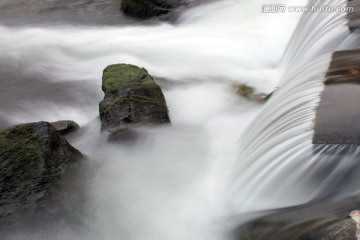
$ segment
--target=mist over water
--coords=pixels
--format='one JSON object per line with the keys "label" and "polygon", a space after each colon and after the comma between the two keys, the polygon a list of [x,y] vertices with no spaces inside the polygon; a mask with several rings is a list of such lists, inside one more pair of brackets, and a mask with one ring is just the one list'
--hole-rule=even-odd
{"label": "mist over water", "polygon": [[[63,119],[73,119],[81,125],[82,130],[69,138],[72,144],[88,157],[85,169],[91,172],[84,186],[86,200],[82,204],[83,211],[73,213],[80,224],[56,224],[47,230],[30,231],[19,229],[8,239],[130,239],[218,240],[229,239],[228,232],[233,223],[229,218],[238,213],[240,219],[246,219],[247,212],[267,209],[305,202],[314,196],[305,194],[299,199],[297,194],[303,190],[313,194],[313,189],[300,186],[283,202],[279,201],[292,186],[276,189],[272,189],[283,177],[277,173],[291,171],[298,162],[281,161],[298,151],[309,148],[311,132],[303,130],[311,126],[310,122],[317,102],[322,84],[322,75],[326,69],[330,56],[321,57],[309,70],[300,67],[305,63],[333,50],[316,53],[295,65],[302,55],[290,48],[303,49],[300,43],[291,43],[283,59],[291,70],[280,69],[280,62],[298,21],[302,13],[265,14],[260,12],[263,1],[224,0],[210,3],[189,9],[181,14],[174,23],[161,23],[145,26],[129,24],[118,26],[74,26],[69,23],[39,26],[0,26],[0,100],[3,104],[0,110],[0,125],[43,120],[52,121]],[[168,105],[172,126],[136,129],[121,141],[109,143],[106,134],[101,135],[98,117],[98,102],[102,99],[101,84],[102,71],[108,64],[129,63],[144,67],[154,76],[162,88]],[[245,83],[255,87],[258,92],[271,93],[280,82],[293,82],[288,86],[289,94],[284,90],[271,99],[267,107],[250,101],[237,95],[233,87],[234,83]],[[285,138],[279,139],[276,131],[300,123],[300,127],[284,133]],[[303,1],[271,1],[265,3],[302,5]],[[276,109],[280,115],[279,125],[271,125]],[[281,119],[287,112],[293,110],[297,118]],[[278,160],[267,166],[269,159],[275,159],[279,147],[282,151]],[[299,111],[295,110],[297,97],[305,104]],[[292,183],[297,181],[305,168],[292,177]],[[263,185],[258,184],[267,176],[269,181]],[[266,175],[277,167],[273,177]],[[296,85],[306,83],[299,92]],[[279,146],[268,152],[278,140]],[[287,99],[276,105],[276,99]],[[287,135],[291,140],[281,145],[283,139],[288,140]],[[292,99],[295,105],[288,105]],[[273,141],[268,146],[266,140]]]}

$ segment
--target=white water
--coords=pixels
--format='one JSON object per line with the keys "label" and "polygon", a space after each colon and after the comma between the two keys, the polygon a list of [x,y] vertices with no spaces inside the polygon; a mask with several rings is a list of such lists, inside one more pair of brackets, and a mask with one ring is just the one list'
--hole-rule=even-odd
{"label": "white water", "polygon": [[274,208],[301,204],[313,199],[319,192],[318,186],[313,185],[313,179],[305,176],[317,163],[318,156],[312,156],[313,119],[315,119],[315,110],[320,99],[319,95],[324,87],[323,83],[324,75],[329,64],[330,56],[326,56],[302,68],[282,86],[247,130],[240,144],[242,161],[237,163],[239,165],[233,176],[235,189],[229,198],[237,211],[250,211],[259,210],[259,205],[263,210]]}
{"label": "white water", "polygon": [[[240,142],[240,161],[235,163],[235,167],[229,182],[228,205],[231,211],[240,213],[279,208],[304,204],[313,200],[334,199],[340,200],[352,196],[357,196],[359,192],[357,185],[360,170],[358,166],[359,150],[356,146],[325,146],[314,148],[312,142],[314,123],[316,111],[324,86],[325,75],[329,66],[332,51],[360,48],[358,33],[350,34],[346,24],[345,13],[312,13],[303,15],[287,49],[282,62],[282,75],[279,88],[261,112],[246,130]],[[335,6],[344,6],[344,1],[330,1]],[[312,5],[319,6],[322,1],[312,1]]]}
{"label": "white water", "polygon": [[[311,131],[303,131],[309,129],[321,87],[321,74],[325,72],[330,56],[322,58],[310,68],[301,68],[307,61],[317,57],[324,52],[315,53],[295,67],[289,64],[290,70],[282,75],[287,78],[279,76],[278,66],[282,55],[299,18],[300,13],[268,14],[261,13],[262,1],[227,0],[192,9],[184,14],[175,25],[108,27],[70,27],[16,28],[0,27],[0,68],[3,72],[29,76],[48,82],[57,84],[76,83],[75,93],[57,92],[50,84],[51,92],[44,92],[40,85],[32,88],[29,99],[23,101],[22,96],[29,94],[26,90],[20,95],[8,94],[10,110],[0,110],[0,116],[11,123],[45,120],[73,119],[81,124],[84,130],[72,143],[90,158],[88,163],[95,171],[87,186],[86,214],[78,217],[83,221],[81,226],[69,226],[45,232],[19,233],[13,239],[49,239],[48,233],[51,239],[200,239],[213,240],[228,239],[226,228],[229,214],[240,213],[240,217],[247,212],[304,202],[313,197],[318,187],[308,188],[304,181],[298,188],[288,185],[273,189],[286,176],[291,178],[289,185],[299,180],[303,172],[317,164],[311,160],[299,168],[297,162],[289,163],[288,154],[297,155],[308,148]],[[172,126],[152,129],[139,129],[137,138],[121,143],[109,143],[99,132],[99,127],[97,102],[102,98],[101,87],[101,72],[106,65],[120,62],[132,63],[147,68],[152,75],[169,80],[162,85],[169,108]],[[232,89],[232,84],[237,82],[248,83],[263,91],[270,92],[281,78],[285,82],[289,82],[267,105],[262,113],[242,137],[242,133],[255,118],[262,107],[237,96]],[[28,82],[19,84],[13,81],[5,82],[6,89],[32,85]],[[296,51],[290,49],[286,58],[291,62],[302,57]],[[234,169],[229,201],[224,201],[228,195],[228,174]],[[301,1],[270,1],[265,2],[284,3],[300,5]],[[291,189],[295,192],[287,198],[283,198],[285,193]],[[292,48],[303,49],[300,43],[292,43]],[[289,174],[295,167],[302,170],[293,175]],[[302,190],[310,193],[299,196]],[[287,110],[294,115],[283,115]],[[274,125],[272,119],[280,120]]]}
{"label": "white water", "polygon": [[[291,76],[286,76],[292,74],[305,65],[313,61],[321,55],[331,53],[338,50],[353,49],[359,47],[357,34],[350,34],[347,24],[346,13],[340,11],[338,12],[307,12],[303,14],[299,22],[296,30],[292,36],[291,40],[283,57],[281,67],[283,74],[282,79],[287,80],[291,78]],[[319,6],[323,6],[325,5],[335,7],[346,6],[346,1],[340,0],[311,0],[308,5]]]}

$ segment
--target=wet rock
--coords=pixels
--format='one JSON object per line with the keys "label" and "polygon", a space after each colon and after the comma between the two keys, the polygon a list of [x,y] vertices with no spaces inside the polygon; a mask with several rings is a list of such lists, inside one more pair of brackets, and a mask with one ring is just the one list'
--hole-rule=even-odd
{"label": "wet rock", "polygon": [[246,84],[236,84],[235,86],[235,90],[237,94],[244,97],[249,99],[250,100],[258,102],[264,102],[266,101],[272,96],[273,92],[269,94],[261,93],[256,93],[255,89],[253,87]]}
{"label": "wet rock", "polygon": [[360,211],[358,210],[353,210],[349,215],[356,224],[356,228],[357,228],[356,234],[357,240],[359,240],[360,238]]}
{"label": "wet rock", "polygon": [[360,6],[360,0],[348,0],[347,3],[347,7],[351,7],[354,9],[350,11],[347,11],[346,15],[347,19],[348,19],[347,24],[351,32],[353,32],[360,28],[360,14],[359,10]]}
{"label": "wet rock", "polygon": [[345,145],[360,145],[360,125],[358,124],[360,120],[360,107],[359,103],[360,89],[360,49],[348,50],[334,52],[328,69],[326,74],[325,87],[320,96],[320,102],[316,110],[316,115],[312,143],[322,145],[328,144]]}
{"label": "wet rock", "polygon": [[56,185],[61,178],[69,164],[81,158],[82,154],[68,143],[48,122],[37,122],[17,125],[4,129],[0,129],[0,224],[16,221],[19,216],[31,216],[37,213],[48,197],[51,191]]}
{"label": "wet rock", "polygon": [[164,96],[160,88],[155,82],[153,78],[149,75],[146,69],[127,64],[116,64],[106,67],[103,73],[102,84],[102,89],[105,94],[104,100],[100,102],[99,107],[100,117],[102,125],[102,130],[106,129],[112,132],[121,132],[131,127],[147,124],[156,124],[171,123],[168,114],[168,110]]}
{"label": "wet rock", "polygon": [[61,134],[64,135],[68,133],[73,132],[79,129],[80,127],[76,122],[69,120],[62,120],[58,121],[49,123]]}
{"label": "wet rock", "polygon": [[356,240],[356,231],[357,233],[356,223],[350,218],[349,214],[354,207],[359,205],[359,203],[351,200],[343,200],[345,201],[334,203],[319,203],[278,210],[277,212],[252,221],[244,225],[237,230],[236,237],[235,239],[240,240],[306,240],[341,240],[345,239],[350,240]]}
{"label": "wet rock", "polygon": [[185,2],[181,0],[122,0],[120,8],[126,15],[130,16],[144,19],[165,14],[172,10],[172,9],[181,5]]}
{"label": "wet rock", "polygon": [[239,94],[240,95],[248,98],[254,95],[255,93],[255,89],[252,87],[246,84],[239,84],[235,85],[235,86],[237,94]]}

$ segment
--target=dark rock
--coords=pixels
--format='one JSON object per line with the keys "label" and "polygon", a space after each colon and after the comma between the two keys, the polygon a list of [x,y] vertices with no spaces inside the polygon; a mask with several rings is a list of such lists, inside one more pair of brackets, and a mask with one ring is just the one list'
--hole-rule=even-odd
{"label": "dark rock", "polygon": [[64,135],[68,133],[73,132],[80,128],[78,124],[76,122],[69,120],[62,120],[60,121],[53,122],[49,123],[61,134]]}
{"label": "dark rock", "polygon": [[252,87],[246,84],[238,84],[236,85],[235,86],[236,90],[237,94],[238,94],[247,98],[249,98],[255,94],[255,89]]}
{"label": "dark rock", "polygon": [[359,202],[351,200],[345,200],[335,203],[317,203],[277,210],[276,212],[255,220],[253,220],[239,228],[236,232],[236,240],[321,240],[341,240],[345,239],[352,240],[356,240],[356,223],[351,219],[349,215],[352,210],[357,208]]}
{"label": "dark rock", "polygon": [[348,19],[347,24],[351,32],[353,32],[360,28],[360,10],[359,12],[360,6],[360,0],[348,0],[347,3],[347,7],[354,8],[352,9],[348,9],[348,11],[346,13],[347,21]]}
{"label": "dark rock", "polygon": [[333,53],[329,68],[327,70],[324,89],[321,95],[320,102],[316,110],[316,114],[313,139],[313,144],[317,144],[356,145],[360,145],[360,127],[359,123],[360,119],[360,107],[359,103],[360,89],[360,49],[339,51]]}
{"label": "dark rock", "polygon": [[15,221],[20,216],[31,216],[37,213],[48,196],[50,191],[54,188],[70,163],[82,157],[81,153],[73,147],[47,122],[37,122],[18,125],[4,129],[0,129],[0,223]]}
{"label": "dark rock", "polygon": [[144,19],[168,13],[170,10],[183,4],[184,4],[184,0],[122,0],[120,9],[127,15],[130,16]]}
{"label": "dark rock", "polygon": [[266,101],[272,96],[273,92],[269,93],[271,94],[260,93],[256,93],[255,88],[246,84],[237,84],[234,86],[237,94],[246,98],[253,101],[258,102],[264,102]]}
{"label": "dark rock", "polygon": [[103,72],[102,85],[102,89],[105,94],[104,100],[100,102],[99,107],[100,117],[102,125],[102,130],[107,129],[112,132],[120,132],[127,129],[130,126],[136,126],[146,124],[157,124],[170,123],[168,112],[165,99],[160,87],[155,82],[152,77],[148,74],[147,70],[133,65],[123,64],[109,65]]}

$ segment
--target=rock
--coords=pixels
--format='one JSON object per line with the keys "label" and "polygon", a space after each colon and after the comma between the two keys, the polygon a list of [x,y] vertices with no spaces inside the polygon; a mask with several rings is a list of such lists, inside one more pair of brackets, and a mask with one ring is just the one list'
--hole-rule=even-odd
{"label": "rock", "polygon": [[307,204],[303,206],[299,206],[285,209],[280,209],[274,213],[271,214],[252,221],[242,226],[238,229],[236,231],[237,240],[251,240],[255,239],[260,240],[305,240],[341,240],[345,239],[350,240],[356,240],[357,229],[356,224],[350,217],[349,214],[353,208],[359,205],[359,202],[349,199],[334,203],[323,203]]}
{"label": "rock", "polygon": [[120,8],[123,13],[129,16],[130,16],[144,19],[168,13],[170,10],[184,3],[184,1],[180,0],[122,0]]}
{"label": "rock", "polygon": [[360,49],[355,50],[337,51],[333,53],[331,61],[325,76],[325,86],[320,95],[320,101],[316,109],[316,115],[312,143],[320,145],[354,145],[360,145],[360,125],[358,124],[360,120],[360,105],[358,104],[360,99],[359,95],[360,89]]}
{"label": "rock", "polygon": [[116,64],[106,67],[103,73],[102,84],[102,89],[105,94],[104,100],[100,102],[99,107],[100,117],[102,125],[102,130],[106,129],[112,132],[117,132],[122,131],[130,126],[134,126],[146,124],[156,124],[171,123],[168,114],[168,110],[164,96],[160,88],[149,74],[146,69],[127,64]]}
{"label": "rock", "polygon": [[349,215],[356,224],[356,228],[357,228],[356,234],[357,240],[359,240],[360,238],[360,211],[358,210],[353,210]]}
{"label": "rock", "polygon": [[239,95],[249,99],[250,100],[258,102],[264,102],[266,101],[272,96],[273,92],[269,93],[271,94],[260,93],[256,93],[255,89],[253,87],[246,84],[236,84],[235,87],[236,93]]}
{"label": "rock", "polygon": [[238,84],[236,85],[235,86],[236,90],[237,94],[238,94],[247,98],[248,98],[254,95],[255,91],[254,88],[246,84]]}
{"label": "rock", "polygon": [[48,196],[50,192],[58,182],[69,164],[82,157],[81,153],[73,147],[47,122],[37,122],[17,125],[4,129],[0,129],[0,223],[14,221],[19,216],[31,216],[37,213]]}
{"label": "rock", "polygon": [[328,239],[335,240],[341,240],[345,239],[350,240],[356,240],[356,225],[353,220],[347,217],[347,214],[340,217],[326,219],[322,221],[313,222],[305,232],[297,238],[299,239],[330,240]]}
{"label": "rock", "polygon": [[62,120],[58,121],[49,123],[61,134],[64,135],[68,133],[73,132],[80,128],[80,127],[76,122],[69,120]]}

